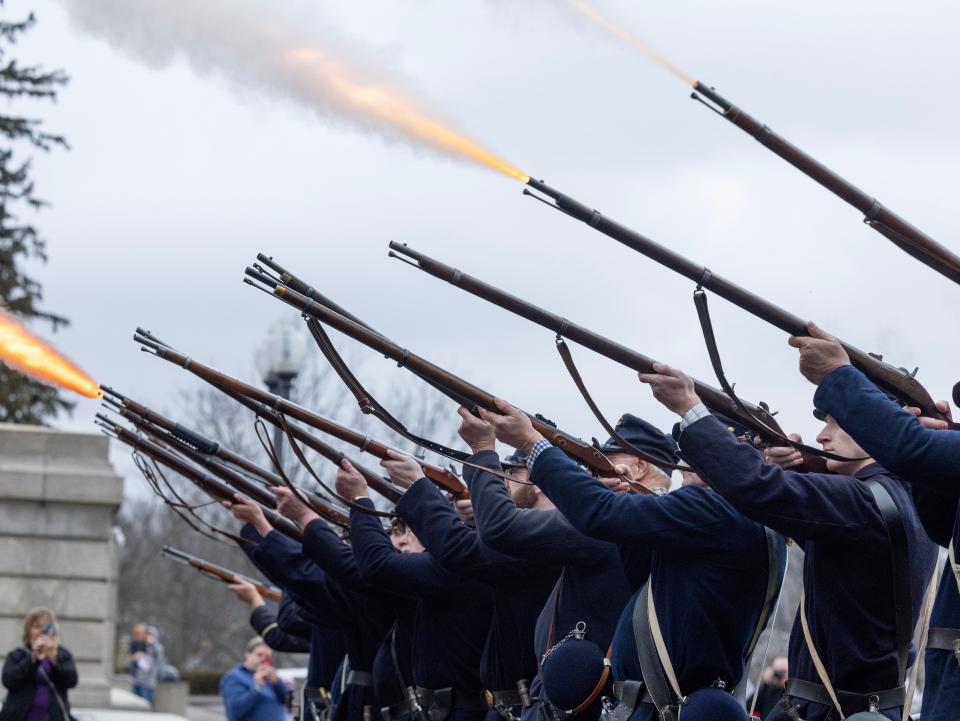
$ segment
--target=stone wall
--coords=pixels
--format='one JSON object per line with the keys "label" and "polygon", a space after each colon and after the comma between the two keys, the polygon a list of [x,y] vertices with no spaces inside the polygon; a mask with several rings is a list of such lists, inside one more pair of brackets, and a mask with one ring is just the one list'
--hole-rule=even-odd
{"label": "stone wall", "polygon": [[90,707],[109,707],[109,679],[113,672],[118,556],[112,521],[122,499],[122,481],[108,462],[108,439],[100,434],[71,433],[33,426],[0,424],[0,656],[21,644],[22,622],[27,611],[36,606],[48,606],[59,616],[61,641],[76,656],[81,684],[71,694],[71,705]]}

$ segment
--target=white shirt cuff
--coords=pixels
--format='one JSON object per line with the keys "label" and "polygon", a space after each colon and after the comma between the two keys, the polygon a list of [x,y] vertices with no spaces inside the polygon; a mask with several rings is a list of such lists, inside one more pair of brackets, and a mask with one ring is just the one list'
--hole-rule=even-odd
{"label": "white shirt cuff", "polygon": [[680,423],[680,430],[683,431],[691,424],[711,414],[709,410],[704,403],[700,402],[688,410],[682,417]]}

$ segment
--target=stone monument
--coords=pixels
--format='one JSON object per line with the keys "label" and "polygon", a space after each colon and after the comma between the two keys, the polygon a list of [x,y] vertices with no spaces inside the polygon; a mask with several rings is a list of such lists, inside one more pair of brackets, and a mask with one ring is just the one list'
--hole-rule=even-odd
{"label": "stone monument", "polygon": [[110,706],[109,680],[113,675],[119,555],[113,529],[114,516],[122,500],[123,483],[108,461],[108,439],[100,434],[67,432],[36,426],[0,424],[0,659],[22,642],[22,621],[31,607],[48,606],[58,615],[62,642],[76,657],[80,685],[70,693],[71,706],[105,709]]}

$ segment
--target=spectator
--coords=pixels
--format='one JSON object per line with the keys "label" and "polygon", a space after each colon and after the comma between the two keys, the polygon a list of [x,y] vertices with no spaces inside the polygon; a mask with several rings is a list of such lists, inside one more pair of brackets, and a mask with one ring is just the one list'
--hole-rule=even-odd
{"label": "spectator", "polygon": [[35,608],[26,616],[23,628],[23,645],[13,650],[7,655],[2,672],[2,683],[9,690],[0,713],[0,721],[70,721],[67,690],[76,686],[78,678],[75,664],[71,653],[59,643],[56,619],[52,611],[45,608]]}
{"label": "spectator", "polygon": [[786,657],[781,656],[775,658],[764,670],[761,677],[761,684],[757,698],[755,713],[758,718],[766,718],[769,712],[776,707],[784,692],[788,670],[788,661]]}
{"label": "spectator", "polygon": [[132,680],[132,692],[147,701],[153,709],[154,703],[154,692],[162,669],[165,664],[164,651],[163,647],[159,640],[159,634],[155,627],[142,624],[135,624],[131,630],[131,640],[129,646],[129,658],[128,667]]}
{"label": "spectator", "polygon": [[285,700],[289,690],[287,684],[278,677],[272,663],[272,651],[259,636],[252,639],[247,643],[243,662],[225,674],[221,680],[220,687],[228,721],[283,721],[285,717]]}

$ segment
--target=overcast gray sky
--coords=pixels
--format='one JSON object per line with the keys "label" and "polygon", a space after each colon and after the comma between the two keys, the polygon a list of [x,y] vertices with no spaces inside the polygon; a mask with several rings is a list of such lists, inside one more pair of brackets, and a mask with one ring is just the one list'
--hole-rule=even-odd
{"label": "overcast gray sky", "polygon": [[[50,263],[39,270],[49,307],[74,321],[53,342],[98,380],[170,411],[190,376],[140,353],[129,338],[141,324],[197,358],[251,378],[253,349],[273,320],[294,311],[241,284],[242,270],[258,251],[267,252],[408,348],[585,438],[602,434],[559,362],[550,333],[386,257],[386,242],[396,239],[715,384],[691,301],[692,284],[611,240],[522,196],[520,184],[488,170],[391,143],[212,70],[199,74],[176,53],[143,64],[129,50],[165,42],[155,25],[129,11],[144,2],[40,0],[7,4],[8,16],[34,8],[40,24],[16,49],[19,60],[66,68],[73,80],[56,105],[38,109],[50,128],[66,133],[74,149],[35,158],[39,193],[54,204],[36,218],[49,242]],[[689,89],[649,61],[547,1],[312,2],[312,16],[295,0],[261,0],[264,21],[294,18],[298,36],[364,55],[367,77],[392,77],[453,123],[521,168],[853,343],[913,369],[936,397],[946,397],[960,374],[959,287],[913,260],[860,222],[859,214],[689,97]],[[704,81],[953,249],[960,249],[954,210],[960,170],[955,77],[960,51],[953,35],[960,9],[948,2],[809,2],[803,3],[597,0],[596,4]],[[800,377],[785,335],[716,298],[711,305],[725,368],[744,398],[770,402],[783,426],[812,440],[818,426],[809,414],[813,388]],[[573,348],[585,379],[610,418],[630,409],[666,427],[675,421],[626,370],[583,349]],[[64,427],[90,430],[97,402],[82,399]],[[367,367],[382,382],[408,382],[405,372],[375,358]],[[189,26],[198,45],[221,43],[199,22]],[[84,28],[70,20],[69,12],[96,21]]]}

